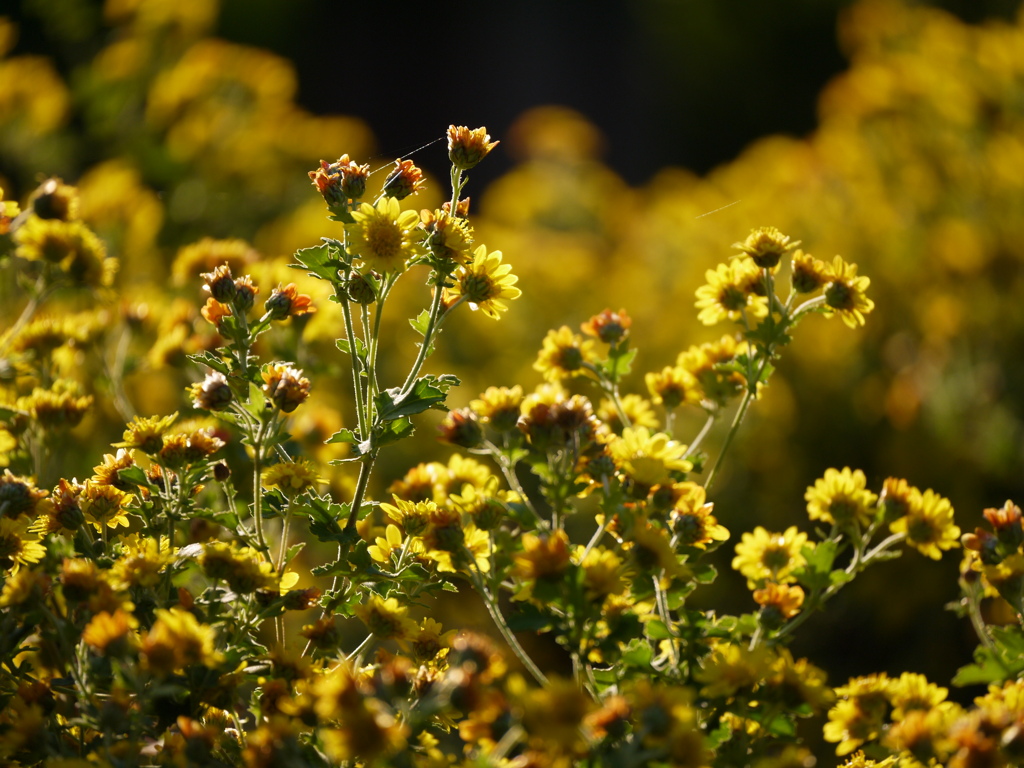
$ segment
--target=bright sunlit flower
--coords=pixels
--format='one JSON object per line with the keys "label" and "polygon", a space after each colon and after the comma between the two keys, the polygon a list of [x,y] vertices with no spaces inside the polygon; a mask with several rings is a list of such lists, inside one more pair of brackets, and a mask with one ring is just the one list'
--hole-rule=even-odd
{"label": "bright sunlit flower", "polygon": [[45,549],[40,542],[38,529],[32,521],[25,517],[14,519],[6,517],[0,517],[0,568],[10,575],[18,572],[21,566],[39,562],[45,554]]}
{"label": "bright sunlit flower", "polygon": [[824,289],[825,303],[829,313],[838,314],[846,325],[852,328],[865,324],[865,315],[871,312],[875,303],[865,295],[871,280],[865,276],[857,276],[857,265],[847,263],[837,255],[832,264],[827,266],[826,272],[827,282]]}
{"label": "bright sunlit flower", "polygon": [[424,252],[414,233],[420,221],[417,211],[402,211],[398,200],[393,197],[382,197],[375,206],[364,202],[352,213],[353,223],[345,226],[349,237],[348,247],[352,255],[363,261],[367,268],[383,273],[394,273],[403,271],[409,259]]}
{"label": "bright sunlit flower", "polygon": [[502,251],[487,252],[486,246],[480,245],[475,249],[471,262],[458,269],[454,275],[455,284],[445,291],[453,300],[463,296],[472,309],[478,309],[491,318],[498,319],[500,314],[508,309],[507,301],[513,300],[521,296],[521,290],[514,286],[519,277],[511,273],[512,266],[502,263]]}
{"label": "bright sunlit flower", "polygon": [[263,484],[269,488],[276,488],[289,497],[297,496],[323,482],[314,465],[308,459],[300,459],[296,460],[280,462],[265,469],[262,474]]}
{"label": "bright sunlit flower", "polygon": [[936,560],[940,559],[942,551],[958,547],[961,530],[953,523],[954,512],[950,501],[929,489],[920,494],[918,503],[911,505],[906,515],[891,523],[890,530],[894,533],[906,533],[906,543],[926,556]]}
{"label": "bright sunlit flower", "polygon": [[736,556],[732,562],[732,568],[747,578],[748,588],[753,589],[762,581],[771,581],[780,584],[794,583],[796,579],[792,574],[807,563],[802,551],[808,540],[807,534],[799,531],[796,526],[792,526],[782,533],[771,533],[761,526],[757,526],[753,532],[743,533],[740,543],[736,547]]}
{"label": "bright sunlit flower", "polygon": [[563,325],[557,330],[549,331],[543,341],[542,348],[533,367],[542,373],[545,379],[553,382],[582,373],[585,365],[594,363],[597,359],[594,340],[584,338],[579,334],[574,334],[568,326]]}
{"label": "bright sunlit flower", "polygon": [[877,497],[874,493],[866,489],[866,477],[860,469],[854,471],[847,467],[840,472],[833,468],[827,469],[823,478],[816,481],[814,486],[809,487],[805,494],[808,513],[811,520],[821,520],[841,527],[855,525],[866,527],[874,516]]}
{"label": "bright sunlit flower", "polygon": [[698,320],[708,326],[714,325],[724,320],[739,321],[746,315],[755,319],[765,317],[768,313],[768,299],[748,289],[760,282],[761,270],[750,260],[735,260],[730,262],[719,264],[715,270],[707,270],[705,277],[707,284],[699,288],[696,293],[697,298],[696,307],[700,310]]}
{"label": "bright sunlit flower", "polygon": [[672,472],[686,473],[692,469],[692,464],[684,458],[688,446],[674,441],[666,433],[653,433],[645,427],[625,428],[621,436],[613,438],[609,445],[609,452],[619,469],[634,482],[647,487],[672,481]]}
{"label": "bright sunlit flower", "polygon": [[775,227],[768,226],[753,229],[744,241],[735,243],[733,247],[752,259],[758,268],[772,269],[777,266],[783,255],[800,245],[800,241],[791,241],[790,237],[782,233]]}

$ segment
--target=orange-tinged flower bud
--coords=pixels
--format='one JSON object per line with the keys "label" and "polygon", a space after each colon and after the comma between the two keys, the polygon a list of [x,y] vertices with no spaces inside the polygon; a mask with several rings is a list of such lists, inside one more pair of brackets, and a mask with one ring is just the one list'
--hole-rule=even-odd
{"label": "orange-tinged flower bud", "polygon": [[481,162],[499,142],[491,142],[485,126],[472,130],[465,126],[458,126],[450,125],[447,132],[449,153],[449,157],[453,165],[460,170],[469,170]]}

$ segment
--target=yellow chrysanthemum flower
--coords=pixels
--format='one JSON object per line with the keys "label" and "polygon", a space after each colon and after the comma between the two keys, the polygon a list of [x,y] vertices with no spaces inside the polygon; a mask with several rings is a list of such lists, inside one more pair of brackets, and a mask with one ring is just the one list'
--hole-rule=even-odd
{"label": "yellow chrysanthemum flower", "polygon": [[[749,258],[760,268],[772,269],[777,266],[782,256],[799,245],[801,241],[791,241],[790,237],[784,234],[774,227],[767,226],[753,229],[743,242],[734,243],[733,247]],[[743,258],[737,253],[736,258]]]}
{"label": "yellow chrysanthemum flower", "polygon": [[684,458],[688,446],[674,441],[666,433],[653,433],[645,427],[625,428],[622,435],[613,438],[609,444],[609,453],[621,471],[635,483],[646,487],[671,482],[673,472],[690,472],[693,464]]}
{"label": "yellow chrysanthemum flower", "polygon": [[16,255],[27,260],[42,261],[55,264],[77,284],[90,287],[108,286],[112,284],[117,267],[117,259],[107,258],[105,247],[100,239],[80,220],[62,221],[58,219],[44,219],[33,216],[15,231],[14,240],[17,245]]}
{"label": "yellow chrysanthemum flower", "polygon": [[912,504],[905,516],[891,523],[890,528],[891,532],[906,534],[906,543],[926,556],[936,560],[940,559],[942,551],[959,546],[960,528],[953,523],[954,510],[949,500],[935,493],[930,489],[918,495],[918,503]]}
{"label": "yellow chrysanthemum flower", "polygon": [[17,573],[21,566],[39,562],[46,552],[39,540],[39,533],[34,523],[24,516],[14,519],[6,517],[0,517],[0,568],[9,575]]}
{"label": "yellow chrysanthemum flower", "polygon": [[816,481],[814,486],[809,487],[804,495],[810,520],[820,520],[840,526],[859,525],[863,527],[869,525],[874,515],[877,496],[866,488],[866,478],[863,472],[845,467],[841,472],[833,468],[827,469],[823,478]]}
{"label": "yellow chrysanthemum flower", "polygon": [[763,645],[750,650],[747,646],[730,643],[721,643],[715,647],[711,654],[703,660],[700,669],[696,670],[693,676],[699,682],[704,684],[700,694],[709,697],[730,697],[741,691],[749,691],[772,673],[773,655]]}
{"label": "yellow chrysanthemum flower", "polygon": [[597,359],[594,340],[585,338],[580,334],[574,334],[569,326],[562,325],[558,330],[550,330],[543,340],[542,348],[532,368],[541,372],[547,381],[553,382],[586,372],[585,365],[592,365]]}
{"label": "yellow chrysanthemum flower", "polygon": [[671,410],[683,404],[699,405],[702,395],[701,389],[694,375],[680,366],[666,366],[659,372],[650,372],[645,375],[645,383],[654,403]]}
{"label": "yellow chrysanthemum flower", "polygon": [[824,289],[825,304],[828,314],[838,314],[846,325],[852,328],[865,324],[865,315],[871,312],[875,303],[865,295],[871,280],[865,276],[857,276],[857,265],[847,263],[837,255],[832,264],[827,267],[826,272],[827,282]]}
{"label": "yellow chrysanthemum flower", "polygon": [[745,259],[720,264],[713,270],[707,270],[706,275],[707,284],[698,288],[696,306],[700,311],[697,319],[705,325],[710,326],[725,320],[740,321],[745,315],[756,319],[764,317],[768,314],[768,298],[750,290],[759,284],[761,279],[761,271],[751,260]]}
{"label": "yellow chrysanthemum flower", "polygon": [[163,676],[187,666],[198,665],[213,667],[220,663],[222,656],[216,649],[216,632],[213,627],[201,624],[192,613],[178,607],[155,610],[156,621],[141,642],[141,655],[144,666],[158,675]]}
{"label": "yellow chrysanthemum flower", "polygon": [[414,233],[420,221],[417,211],[402,211],[398,200],[393,197],[383,197],[374,205],[363,203],[352,213],[353,223],[346,225],[349,251],[370,269],[383,273],[396,273],[404,270],[409,259],[423,253],[423,249]]}
{"label": "yellow chrysanthemum flower", "polygon": [[118,526],[129,527],[127,506],[134,500],[133,496],[108,485],[104,485],[87,480],[79,498],[80,507],[86,521],[93,525],[97,531],[102,531],[106,526],[115,530]]}
{"label": "yellow chrysanthemum flower", "polygon": [[311,462],[306,459],[297,459],[299,460],[281,462],[265,469],[261,476],[264,485],[269,488],[276,488],[288,497],[297,496],[312,488],[324,482]]}
{"label": "yellow chrysanthemum flower", "polygon": [[475,250],[471,261],[457,270],[454,275],[455,284],[447,290],[448,297],[453,301],[463,296],[473,310],[479,310],[489,317],[498,320],[500,313],[509,309],[506,301],[518,298],[522,292],[515,285],[518,281],[518,277],[511,273],[512,266],[502,263],[502,251],[487,252],[486,246],[480,245]]}
{"label": "yellow chrysanthemum flower", "polygon": [[807,544],[807,534],[799,531],[796,526],[791,526],[783,533],[771,533],[761,526],[757,526],[752,533],[743,533],[740,543],[736,547],[736,556],[732,562],[732,568],[747,578],[748,588],[753,589],[760,583],[768,580],[781,584],[794,583],[795,579],[792,574],[807,563],[801,549]]}
{"label": "yellow chrysanthemum flower", "polygon": [[134,586],[153,587],[157,585],[166,567],[176,559],[177,548],[170,548],[169,540],[165,535],[158,538],[140,536],[137,532],[122,538],[119,543],[121,551],[109,573],[110,583],[117,589],[127,589]]}
{"label": "yellow chrysanthemum flower", "polygon": [[522,387],[517,384],[511,388],[503,387],[490,387],[476,399],[470,402],[470,407],[482,423],[490,426],[500,432],[507,432],[513,430],[520,415],[520,408],[524,395]]}
{"label": "yellow chrysanthemum flower", "polygon": [[372,634],[381,639],[409,639],[417,632],[418,628],[414,621],[408,617],[408,608],[400,605],[399,601],[393,597],[385,599],[376,594],[372,594],[367,602],[358,605],[353,608],[353,612],[367,627]]}

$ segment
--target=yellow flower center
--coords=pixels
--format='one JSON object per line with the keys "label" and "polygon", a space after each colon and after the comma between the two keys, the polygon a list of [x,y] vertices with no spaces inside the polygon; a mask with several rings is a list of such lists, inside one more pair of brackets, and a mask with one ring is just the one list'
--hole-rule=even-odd
{"label": "yellow flower center", "polygon": [[460,282],[460,286],[462,291],[469,301],[475,304],[480,304],[486,301],[497,293],[491,280],[487,275],[469,274],[462,278]]}
{"label": "yellow flower center", "polygon": [[391,221],[383,220],[376,220],[366,228],[365,236],[369,247],[377,257],[383,260],[392,260],[400,255],[403,238],[401,230]]}

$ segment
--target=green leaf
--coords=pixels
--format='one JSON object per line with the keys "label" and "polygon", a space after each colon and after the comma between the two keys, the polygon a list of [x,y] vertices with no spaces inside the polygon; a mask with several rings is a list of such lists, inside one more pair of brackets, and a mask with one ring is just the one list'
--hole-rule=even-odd
{"label": "green leaf", "polygon": [[306,546],[306,542],[300,542],[289,547],[286,553],[283,565],[282,567],[287,566],[299,553]]}
{"label": "green leaf", "polygon": [[646,636],[652,640],[658,640],[667,639],[672,636],[664,622],[658,619],[646,621],[644,625]]}
{"label": "green leaf", "polygon": [[960,687],[971,685],[988,684],[1017,678],[1024,669],[1024,661],[1019,657],[1012,661],[998,655],[984,646],[979,646],[975,651],[974,656],[975,662],[959,669],[951,681],[953,685]]}
{"label": "green leaf", "polygon": [[638,638],[629,643],[622,653],[621,660],[625,665],[644,669],[649,668],[653,657],[653,651],[650,644]]}
{"label": "green leaf", "polygon": [[339,524],[339,520],[347,520],[350,508],[349,504],[339,504],[334,502],[328,497],[314,496],[304,509],[310,520],[310,532],[323,542],[345,542],[350,538]]}
{"label": "green leaf", "polygon": [[346,443],[356,445],[359,443],[359,437],[351,430],[346,428],[342,428],[325,441],[325,444],[331,444]]}
{"label": "green leaf", "polygon": [[634,348],[622,354],[610,357],[604,365],[604,368],[611,378],[616,379],[630,374],[632,370],[632,363],[638,353],[638,349]]}
{"label": "green leaf", "polygon": [[[357,358],[365,363],[367,355],[367,350],[363,340],[357,337],[354,340],[355,354]],[[352,355],[352,345],[348,339],[337,339],[336,344],[337,348],[344,353]]]}
{"label": "green leaf", "polygon": [[148,488],[153,487],[141,467],[135,465],[118,470],[118,478],[123,481],[142,487]]}
{"label": "green leaf", "polygon": [[802,554],[806,561],[806,565],[793,573],[801,585],[812,591],[825,589],[833,583],[831,574],[832,568],[838,549],[837,543],[833,541],[824,541],[813,547],[807,546],[802,547]]}
{"label": "green leaf", "polygon": [[187,355],[187,359],[192,362],[199,365],[204,365],[212,369],[225,375],[229,375],[231,371],[229,364],[219,356],[214,354],[212,351],[207,350],[199,353]]}
{"label": "green leaf", "polygon": [[[410,436],[415,432],[415,428],[411,421],[405,417],[401,417],[387,422],[375,429],[373,442],[375,447],[379,448],[384,445],[395,442]],[[362,444],[358,447],[362,450],[363,446]]]}
{"label": "green leaf", "polygon": [[425,336],[426,334],[430,314],[428,310],[424,309],[415,319],[410,319],[409,321],[412,328],[421,336]]}
{"label": "green leaf", "polygon": [[460,384],[460,380],[452,374],[445,374],[437,377],[430,375],[420,377],[409,392],[402,396],[400,388],[393,388],[379,393],[375,400],[378,416],[384,422],[400,416],[410,416],[432,408],[442,407],[449,389]]}
{"label": "green leaf", "polygon": [[338,282],[338,270],[346,265],[335,255],[335,251],[327,244],[298,250],[294,255],[294,259],[300,264],[292,266],[299,269],[304,268],[308,270],[310,275],[332,283]]}

